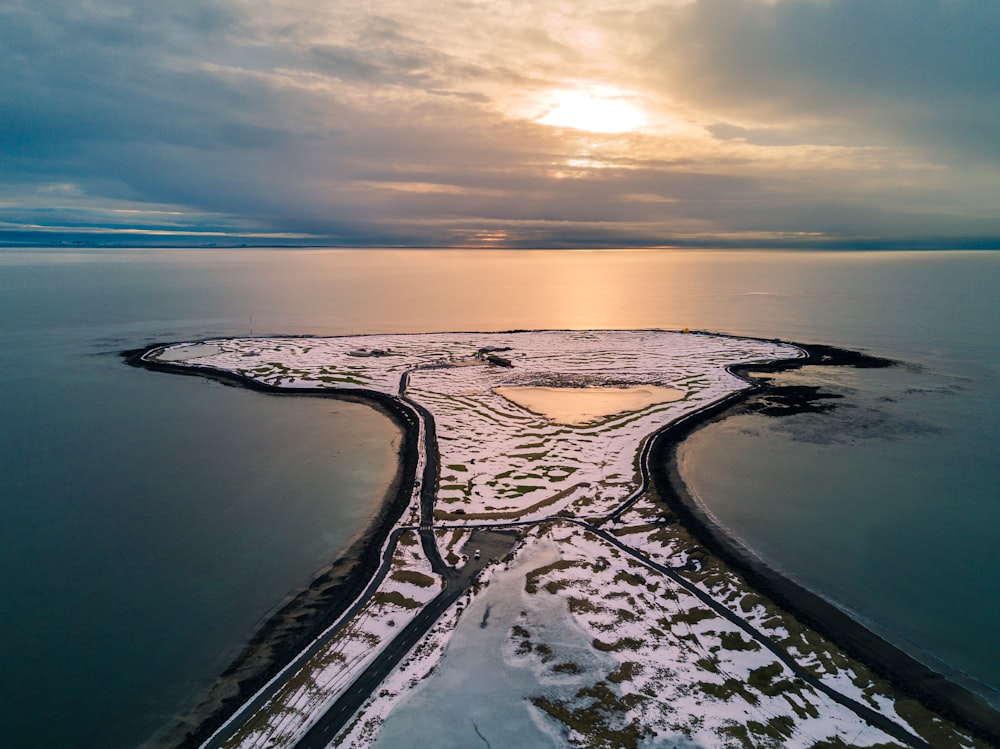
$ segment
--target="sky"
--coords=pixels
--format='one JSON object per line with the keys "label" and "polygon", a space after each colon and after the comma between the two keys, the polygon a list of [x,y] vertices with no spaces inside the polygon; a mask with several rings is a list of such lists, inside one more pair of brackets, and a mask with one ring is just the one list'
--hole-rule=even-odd
{"label": "sky", "polygon": [[538,247],[635,247],[639,246],[1000,247],[1000,3],[995,0],[427,0],[0,0],[0,244],[29,243]]}

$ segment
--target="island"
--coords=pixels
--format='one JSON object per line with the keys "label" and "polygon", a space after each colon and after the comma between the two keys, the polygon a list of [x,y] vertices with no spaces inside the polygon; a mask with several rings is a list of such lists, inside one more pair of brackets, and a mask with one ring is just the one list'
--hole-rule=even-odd
{"label": "island", "polygon": [[[393,419],[402,430],[399,469],[381,512],[348,551],[259,629],[241,655],[162,745],[213,748],[377,746],[399,709],[462,658],[462,633],[490,629],[489,659],[535,675],[518,701],[532,726],[568,746],[986,747],[1000,737],[995,713],[982,701],[872,634],[830,604],[770,570],[723,533],[686,490],[678,474],[674,448],[689,431],[736,408],[809,409],[818,394],[772,390],[757,374],[802,365],[885,366],[887,361],[828,347],[690,331],[612,330],[229,338],[154,345],[126,354],[130,364],[284,395],[344,398],[368,403]],[[490,742],[473,711],[440,729],[467,734],[469,746]]]}

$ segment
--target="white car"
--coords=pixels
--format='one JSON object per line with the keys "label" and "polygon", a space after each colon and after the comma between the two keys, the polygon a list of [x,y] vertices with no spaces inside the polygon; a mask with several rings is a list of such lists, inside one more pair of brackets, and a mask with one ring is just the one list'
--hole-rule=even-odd
{"label": "white car", "polygon": [[481,551],[478,549],[476,549],[474,555],[474,559],[478,560],[481,556]]}

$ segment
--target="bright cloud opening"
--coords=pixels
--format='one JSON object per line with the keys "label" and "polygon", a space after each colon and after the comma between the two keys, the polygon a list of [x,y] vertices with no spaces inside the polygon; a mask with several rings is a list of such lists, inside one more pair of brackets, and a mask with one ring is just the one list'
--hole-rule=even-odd
{"label": "bright cloud opening", "polygon": [[648,118],[645,112],[634,102],[635,96],[617,89],[591,89],[553,92],[547,103],[548,109],[544,115],[536,119],[537,123],[558,127],[564,127],[599,133],[623,133],[639,130],[648,124]]}

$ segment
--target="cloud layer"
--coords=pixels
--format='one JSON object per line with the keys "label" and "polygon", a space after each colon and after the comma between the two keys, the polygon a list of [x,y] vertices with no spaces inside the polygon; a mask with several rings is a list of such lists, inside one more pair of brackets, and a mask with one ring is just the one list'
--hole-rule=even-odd
{"label": "cloud layer", "polygon": [[[107,0],[8,0],[0,9],[0,108],[0,242],[61,240],[445,245],[584,246],[707,244],[992,243],[1000,234],[1000,152],[995,134],[1000,117],[1000,4],[969,0],[717,0],[583,3],[384,0],[362,4],[253,0],[178,0],[160,5]],[[642,111],[642,127],[618,133],[594,132],[603,112]],[[568,96],[590,102],[559,128],[542,122]]]}

